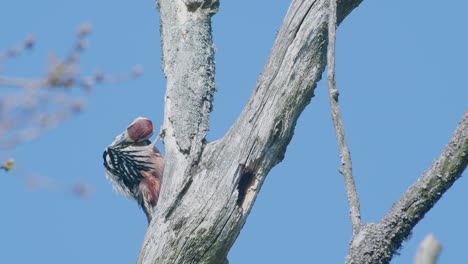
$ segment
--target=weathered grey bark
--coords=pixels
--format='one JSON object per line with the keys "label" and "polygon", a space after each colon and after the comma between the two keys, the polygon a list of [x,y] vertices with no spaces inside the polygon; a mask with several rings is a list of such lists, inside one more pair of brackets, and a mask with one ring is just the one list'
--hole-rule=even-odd
{"label": "weathered grey bark", "polygon": [[[224,137],[217,141],[209,143],[205,141],[214,91],[214,51],[211,35],[211,16],[216,13],[219,4],[218,0],[160,0],[158,4],[160,9],[163,58],[163,69],[167,79],[165,103],[165,116],[163,128],[166,153],[166,164],[162,190],[156,214],[147,231],[137,263],[227,263],[226,256],[244,223],[266,176],[272,167],[282,160],[287,146],[292,137],[297,118],[312,98],[314,89],[325,67],[325,54],[327,42],[328,0],[293,0],[278,34],[269,58],[252,94],[239,117]],[[363,0],[343,0],[338,3],[338,22],[342,19]]]}
{"label": "weathered grey bark", "polygon": [[[214,90],[214,71],[213,48],[211,36],[210,17],[218,10],[218,1],[161,0],[158,4],[160,9],[163,58],[163,69],[167,79],[164,131],[165,135],[166,165],[160,201],[157,207],[157,213],[147,232],[139,257],[138,263],[217,263],[223,261],[243,225],[266,175],[274,165],[281,161],[292,135],[297,118],[313,96],[313,91],[325,67],[327,12],[328,0],[293,1],[278,35],[269,59],[253,93],[240,116],[225,136],[217,142],[205,143],[205,138]],[[363,0],[347,0],[340,4],[341,19]]]}
{"label": "weathered grey bark", "polygon": [[410,187],[377,224],[367,224],[363,226],[357,236],[351,242],[349,254],[347,257],[347,263],[365,264],[370,263],[376,264],[381,263],[388,263],[393,255],[398,249],[403,241],[408,237],[413,228],[461,175],[468,163],[468,112],[465,112],[464,116],[455,130],[449,142],[444,149],[438,159],[434,161],[430,168],[420,176],[414,184]]}

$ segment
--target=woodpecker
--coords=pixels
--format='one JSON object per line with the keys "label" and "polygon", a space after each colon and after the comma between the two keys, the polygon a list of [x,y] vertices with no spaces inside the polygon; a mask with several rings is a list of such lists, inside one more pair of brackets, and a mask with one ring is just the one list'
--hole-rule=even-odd
{"label": "woodpecker", "polygon": [[130,199],[136,200],[138,204],[143,210],[147,218],[149,225],[153,216],[153,209],[156,205],[158,200],[161,186],[164,167],[164,161],[162,155],[155,146],[157,139],[152,144],[149,139],[153,133],[153,126],[150,120],[142,117],[138,117],[130,124],[124,132],[117,136],[113,142],[105,149],[103,155],[106,178],[111,182],[115,190]]}

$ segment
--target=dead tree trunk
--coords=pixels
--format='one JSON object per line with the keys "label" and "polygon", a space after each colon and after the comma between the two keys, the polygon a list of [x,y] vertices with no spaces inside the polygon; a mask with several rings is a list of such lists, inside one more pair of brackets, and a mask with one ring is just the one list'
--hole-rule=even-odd
{"label": "dead tree trunk", "polygon": [[[214,51],[211,33],[211,16],[218,12],[219,0],[160,0],[158,4],[161,18],[161,32],[163,59],[163,70],[167,79],[164,123],[163,127],[166,161],[162,191],[155,216],[147,231],[137,263],[225,263],[227,254],[245,222],[265,178],[272,167],[282,160],[287,146],[292,137],[297,119],[312,97],[317,83],[320,79],[326,63],[328,12],[328,0],[293,0],[280,29],[268,60],[262,73],[259,77],[253,92],[240,115],[224,137],[214,142],[206,142],[205,138],[209,125],[209,116],[215,91],[214,76]],[[338,22],[342,19],[363,0],[343,0],[338,2]]]}

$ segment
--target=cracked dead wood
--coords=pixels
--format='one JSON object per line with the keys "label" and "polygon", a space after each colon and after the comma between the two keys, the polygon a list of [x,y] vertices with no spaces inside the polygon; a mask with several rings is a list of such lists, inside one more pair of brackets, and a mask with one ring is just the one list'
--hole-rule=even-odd
{"label": "cracked dead wood", "polygon": [[[163,61],[162,65],[167,81],[163,130],[166,155],[166,163],[161,195],[155,216],[146,233],[137,263],[227,263],[226,256],[246,220],[266,176],[273,166],[280,162],[292,137],[297,119],[312,97],[316,84],[320,79],[326,63],[328,12],[329,0],[293,0],[280,29],[265,67],[258,79],[253,92],[242,112],[227,133],[218,141],[206,142],[205,137],[209,127],[209,117],[215,92],[214,75],[214,50],[211,33],[211,16],[217,12],[219,4],[218,0],[159,0],[158,5],[160,12]],[[371,225],[365,225],[358,233],[351,246],[349,259],[358,260],[361,253],[369,254],[359,241],[368,239]],[[341,20],[363,0],[343,0],[338,2],[337,21]],[[384,224],[401,223],[390,214],[384,218]],[[419,203],[412,200],[414,207]]]}
{"label": "cracked dead wood", "polygon": [[[281,161],[292,135],[298,117],[313,96],[313,91],[324,70],[327,38],[328,0],[293,1],[279,31],[269,58],[252,94],[242,112],[225,136],[218,141],[209,143],[205,140],[214,91],[214,51],[211,34],[211,17],[218,9],[219,1],[161,0],[157,3],[160,11],[163,60],[163,70],[167,79],[165,103],[165,116],[163,128],[165,134],[166,164],[161,196],[156,215],[148,229],[140,253],[138,263],[217,263],[224,262],[227,254],[249,214],[256,196],[267,174],[274,165]],[[342,19],[363,0],[346,0],[339,3],[338,20]]]}

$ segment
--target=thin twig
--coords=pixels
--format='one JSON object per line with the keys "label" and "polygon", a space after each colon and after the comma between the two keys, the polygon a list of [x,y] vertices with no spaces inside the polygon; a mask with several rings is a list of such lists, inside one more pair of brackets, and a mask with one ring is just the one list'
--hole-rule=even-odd
{"label": "thin twig", "polygon": [[359,202],[352,173],[352,167],[350,154],[348,146],[346,142],[342,120],[338,102],[338,91],[336,87],[335,74],[335,50],[336,28],[336,0],[330,0],[328,32],[328,44],[327,61],[328,69],[327,73],[328,81],[329,96],[331,108],[332,119],[334,124],[340,155],[341,167],[339,171],[344,176],[347,193],[348,202],[350,207],[350,216],[352,224],[352,229],[353,237],[357,234],[361,225],[360,210]]}
{"label": "thin twig", "polygon": [[2,76],[0,76],[0,87],[3,86],[18,88],[28,88],[39,87],[45,83],[43,80],[29,79],[13,78]]}

